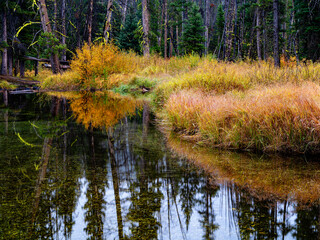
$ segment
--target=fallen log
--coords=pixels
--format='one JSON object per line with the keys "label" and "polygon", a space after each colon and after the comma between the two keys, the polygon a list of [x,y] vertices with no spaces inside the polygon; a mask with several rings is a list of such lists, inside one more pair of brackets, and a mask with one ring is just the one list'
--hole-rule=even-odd
{"label": "fallen log", "polygon": [[[60,65],[60,69],[70,69],[71,67],[67,65]],[[52,67],[51,64],[42,64],[43,67],[47,68],[51,68]]]}
{"label": "fallen log", "polygon": [[[50,63],[50,59],[38,58],[29,56],[25,56],[24,58],[25,60],[29,60],[41,62],[46,62]],[[68,61],[64,61],[60,60],[60,64],[64,64],[68,65],[71,63]]]}
{"label": "fallen log", "polygon": [[15,95],[16,94],[30,94],[35,93],[40,91],[35,90],[27,89],[25,90],[17,90],[9,91],[9,94]]}
{"label": "fallen log", "polygon": [[0,75],[0,79],[2,79],[12,83],[22,85],[26,85],[30,86],[39,84],[41,82],[32,80],[25,78],[21,78],[5,75]]}

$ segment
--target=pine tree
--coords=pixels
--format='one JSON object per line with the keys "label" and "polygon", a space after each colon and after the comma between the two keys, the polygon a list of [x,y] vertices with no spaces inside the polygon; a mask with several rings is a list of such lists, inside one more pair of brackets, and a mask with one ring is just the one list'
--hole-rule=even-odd
{"label": "pine tree", "polygon": [[121,30],[118,39],[118,44],[121,49],[128,50],[132,50],[140,54],[141,52],[141,48],[140,43],[142,40],[141,34],[139,33],[138,22],[138,18],[133,8],[130,8],[128,13],[126,17],[126,20],[124,26]]}
{"label": "pine tree", "polygon": [[180,46],[183,51],[188,54],[193,52],[201,54],[201,53],[204,49],[204,44],[205,38],[204,40],[203,34],[205,29],[204,27],[203,20],[199,11],[199,6],[195,3],[193,3],[193,4],[188,15],[188,18],[182,37],[181,45]]}

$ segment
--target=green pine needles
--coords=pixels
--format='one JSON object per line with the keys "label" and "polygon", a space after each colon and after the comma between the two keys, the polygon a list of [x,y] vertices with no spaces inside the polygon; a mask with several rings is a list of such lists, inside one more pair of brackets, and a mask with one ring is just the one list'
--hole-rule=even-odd
{"label": "green pine needles", "polygon": [[195,53],[201,54],[204,49],[204,42],[205,40],[203,35],[204,31],[203,19],[199,11],[199,6],[195,3],[193,3],[189,13],[188,15],[188,19],[186,22],[184,31],[182,35],[182,41],[180,45],[181,50],[184,50],[186,54]]}

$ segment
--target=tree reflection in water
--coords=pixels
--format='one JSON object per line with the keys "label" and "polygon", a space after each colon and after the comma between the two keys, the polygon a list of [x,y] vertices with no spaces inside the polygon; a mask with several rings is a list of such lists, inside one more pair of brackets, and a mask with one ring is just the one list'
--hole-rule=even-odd
{"label": "tree reflection in water", "polygon": [[[0,109],[0,162],[1,175],[0,193],[1,197],[0,214],[0,239],[174,239],[319,239],[319,228],[320,208],[317,202],[317,189],[311,186],[317,186],[319,177],[319,166],[313,163],[300,169],[277,159],[277,164],[259,159],[251,163],[247,156],[233,153],[210,153],[169,139],[168,144],[173,152],[167,150],[164,138],[153,126],[149,108],[129,97],[120,97],[113,93],[78,93],[63,96],[69,100],[50,97],[40,104],[30,96],[13,97],[9,95],[7,108],[4,103]],[[286,196],[286,191],[293,191],[298,188],[286,186],[286,182],[292,185],[292,178],[289,173],[296,175],[296,182],[299,187],[304,186],[315,190],[310,194],[297,193],[298,200]],[[272,175],[277,166],[284,176]],[[270,184],[267,180],[273,178],[275,185]],[[210,174],[205,174],[197,165],[206,170]],[[307,195],[307,201],[302,200],[303,195]],[[70,117],[72,113],[78,125]],[[260,175],[263,169],[268,170]],[[113,125],[121,120],[120,124]]]}

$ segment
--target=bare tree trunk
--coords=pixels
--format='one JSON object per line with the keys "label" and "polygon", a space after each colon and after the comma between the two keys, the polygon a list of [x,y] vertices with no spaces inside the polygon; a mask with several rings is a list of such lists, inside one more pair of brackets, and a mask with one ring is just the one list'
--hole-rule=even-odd
{"label": "bare tree trunk", "polygon": [[169,53],[169,57],[171,58],[173,54],[173,27],[171,23],[170,28],[170,38]]}
{"label": "bare tree trunk", "polygon": [[260,19],[260,15],[261,13],[259,3],[260,5],[260,1],[258,0],[257,4],[258,4],[256,11],[257,11],[256,27],[257,33],[256,39],[257,41],[257,52],[258,60],[262,60],[261,47],[261,31],[260,27],[261,27]]}
{"label": "bare tree trunk", "polygon": [[279,48],[279,0],[273,0],[273,20],[274,43],[274,63],[275,67],[280,67],[280,63]]}
{"label": "bare tree trunk", "polygon": [[127,11],[128,0],[125,0],[123,8],[122,17],[122,25],[124,25],[125,24]]}
{"label": "bare tree trunk", "polygon": [[19,65],[20,69],[20,77],[23,78],[25,77],[25,61],[24,60],[20,60],[19,63],[20,67]]}
{"label": "bare tree trunk", "polygon": [[57,4],[57,0],[55,0],[53,1],[54,5],[54,9],[53,20],[52,30],[53,28],[53,33],[55,34],[57,30],[57,11],[58,13]]}
{"label": "bare tree trunk", "polygon": [[225,59],[227,60],[231,60],[231,55],[233,43],[234,22],[235,12],[235,0],[229,0],[228,12],[226,15],[226,31],[225,36],[226,34],[225,43],[226,48],[225,55]]}
{"label": "bare tree trunk", "polygon": [[161,12],[161,18],[157,21],[159,21],[158,23],[160,27],[159,28],[159,35],[157,40],[159,49],[161,49],[162,33],[163,28],[162,25],[163,27],[164,13],[164,4],[163,4]]}
{"label": "bare tree trunk", "polygon": [[[39,4],[40,8],[39,7],[42,27],[44,32],[52,33],[52,31],[48,15],[46,4],[45,0],[39,0]],[[50,59],[52,68],[52,72],[55,73],[55,74],[60,72],[60,62],[59,64],[58,54],[56,54],[52,53]]]}
{"label": "bare tree trunk", "polygon": [[267,39],[266,24],[266,13],[264,9],[263,12],[263,50],[264,60],[268,59],[267,58]]}
{"label": "bare tree trunk", "polygon": [[13,74],[13,51],[11,47],[9,48],[8,49],[8,73],[11,77]]}
{"label": "bare tree trunk", "polygon": [[178,21],[176,21],[176,53],[179,57],[180,54],[179,51],[179,30]]}
{"label": "bare tree trunk", "polygon": [[109,35],[110,25],[111,21],[112,13],[113,0],[108,0],[107,8],[106,19],[104,31],[103,35],[106,43],[108,43],[109,38],[110,34]]}
{"label": "bare tree trunk", "polygon": [[167,12],[167,0],[164,0],[164,57],[166,60],[167,56],[167,42],[168,34],[167,25],[168,21]]}
{"label": "bare tree trunk", "polygon": [[209,34],[210,18],[210,0],[206,0],[205,9],[205,55],[209,54],[208,53],[209,45]]}
{"label": "bare tree trunk", "polygon": [[88,44],[91,45],[92,41],[92,27],[93,11],[93,0],[90,0],[89,4],[88,13],[88,20],[87,24],[88,32]]}
{"label": "bare tree trunk", "polygon": [[149,13],[148,4],[147,0],[142,0],[142,13],[143,31],[143,52],[144,56],[149,56],[150,54],[150,47],[149,30]]}
{"label": "bare tree trunk", "polygon": [[[62,30],[61,28],[62,34],[61,42],[64,46],[66,43],[66,0],[62,0],[61,3],[61,17],[62,23],[61,21],[62,25]],[[63,50],[63,52],[61,58],[62,61],[66,61],[66,50]]]}
{"label": "bare tree trunk", "polygon": [[[7,75],[8,73],[8,50],[6,47],[3,49],[2,60],[2,65],[1,74],[3,75]],[[2,22],[3,28],[3,43],[4,41],[6,45],[7,43],[7,13],[6,8],[3,13],[3,19],[2,17],[3,23]]]}

